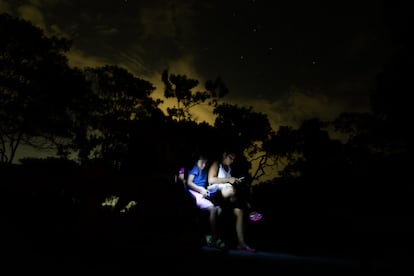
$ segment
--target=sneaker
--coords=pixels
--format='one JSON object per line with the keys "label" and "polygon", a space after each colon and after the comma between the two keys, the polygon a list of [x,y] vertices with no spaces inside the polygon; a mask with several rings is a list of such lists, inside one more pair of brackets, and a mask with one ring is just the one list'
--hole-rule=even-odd
{"label": "sneaker", "polygon": [[212,241],[212,236],[210,235],[206,235],[205,237],[207,246],[210,246],[208,247],[212,246],[213,242]]}
{"label": "sneaker", "polygon": [[215,241],[214,242],[211,235],[207,235],[206,238],[206,243],[208,247],[216,248],[217,249],[222,250],[226,250],[228,248],[226,244],[220,239],[218,239]]}

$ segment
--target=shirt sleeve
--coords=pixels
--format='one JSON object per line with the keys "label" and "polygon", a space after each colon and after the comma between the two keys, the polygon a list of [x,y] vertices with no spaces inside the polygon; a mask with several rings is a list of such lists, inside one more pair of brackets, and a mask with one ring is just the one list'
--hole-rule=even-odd
{"label": "shirt sleeve", "polygon": [[199,171],[197,166],[195,166],[188,172],[189,176],[190,174],[194,175],[198,175],[198,173]]}

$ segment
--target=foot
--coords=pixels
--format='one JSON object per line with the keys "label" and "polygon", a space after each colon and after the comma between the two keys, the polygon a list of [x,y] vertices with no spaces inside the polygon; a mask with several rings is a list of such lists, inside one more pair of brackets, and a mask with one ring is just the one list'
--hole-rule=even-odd
{"label": "foot", "polygon": [[217,249],[222,250],[226,250],[228,248],[226,244],[220,239],[214,240],[213,239],[211,235],[207,235],[206,238],[206,243],[208,247],[216,248]]}
{"label": "foot", "polygon": [[237,250],[246,252],[250,252],[251,253],[256,252],[256,249],[254,249],[248,246],[249,245],[243,245],[245,246],[238,245],[237,248]]}

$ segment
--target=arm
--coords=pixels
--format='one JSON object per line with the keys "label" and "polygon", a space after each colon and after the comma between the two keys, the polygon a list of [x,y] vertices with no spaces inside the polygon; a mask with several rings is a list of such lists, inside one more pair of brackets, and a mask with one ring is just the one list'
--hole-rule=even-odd
{"label": "arm", "polygon": [[192,174],[190,174],[188,175],[187,184],[190,189],[195,191],[205,196],[207,195],[207,189],[206,189],[203,187],[197,185],[193,182],[194,178],[194,175]]}
{"label": "arm", "polygon": [[236,178],[235,177],[223,178],[219,178],[218,176],[219,164],[216,160],[215,162],[213,162],[209,169],[208,174],[208,185],[224,183],[229,183],[233,184],[236,180]]}

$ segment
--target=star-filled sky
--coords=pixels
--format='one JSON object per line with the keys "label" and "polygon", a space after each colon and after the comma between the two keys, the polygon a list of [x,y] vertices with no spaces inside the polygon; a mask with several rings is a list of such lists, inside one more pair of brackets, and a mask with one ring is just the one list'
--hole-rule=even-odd
{"label": "star-filled sky", "polygon": [[[74,66],[102,66],[108,64],[122,66],[138,77],[148,80],[158,87],[152,97],[161,97],[163,92],[161,77],[162,70],[167,69],[174,74],[184,74],[203,83],[209,79],[222,78],[231,92],[223,100],[234,104],[252,106],[254,111],[266,113],[276,131],[280,125],[298,126],[302,120],[314,117],[329,121],[344,111],[369,111],[369,93],[377,73],[381,71],[392,52],[389,29],[384,18],[386,10],[382,1],[367,0],[361,1],[348,1],[292,0],[288,1],[254,0],[56,0],[0,0],[0,12],[6,12],[31,21],[35,25],[43,29],[47,35],[55,35],[73,40],[73,45],[68,55],[70,64]],[[198,120],[212,122],[213,116],[208,107],[203,106],[195,110]]]}

